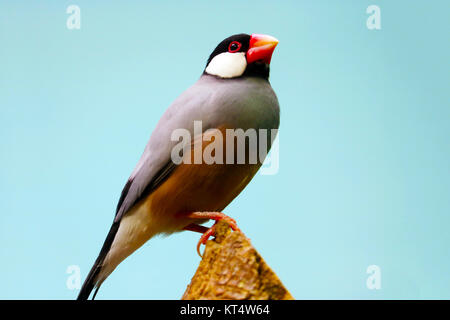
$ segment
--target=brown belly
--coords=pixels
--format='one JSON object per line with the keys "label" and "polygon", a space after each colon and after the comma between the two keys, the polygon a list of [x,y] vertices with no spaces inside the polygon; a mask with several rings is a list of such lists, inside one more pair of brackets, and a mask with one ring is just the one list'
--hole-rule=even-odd
{"label": "brown belly", "polygon": [[[183,163],[177,166],[168,179],[157,188],[148,198],[147,205],[149,211],[154,219],[163,222],[167,218],[177,216],[177,221],[168,222],[166,229],[168,233],[180,230],[193,221],[187,218],[183,218],[183,214],[199,211],[221,211],[241,192],[254,176],[261,164],[249,164],[247,159],[244,164],[226,164],[226,147],[223,148],[223,156],[222,160],[223,164],[206,164],[203,160],[201,164],[194,164],[194,144],[192,144],[190,156],[190,164]],[[212,141],[203,141],[200,145],[203,151]],[[223,144],[226,145],[226,139],[225,128],[220,128],[223,138]]]}

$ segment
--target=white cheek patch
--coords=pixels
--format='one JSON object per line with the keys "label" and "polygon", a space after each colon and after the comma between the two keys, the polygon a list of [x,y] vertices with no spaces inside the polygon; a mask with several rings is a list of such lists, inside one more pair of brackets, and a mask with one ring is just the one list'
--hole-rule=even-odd
{"label": "white cheek patch", "polygon": [[235,53],[225,52],[220,54],[219,54],[212,59],[205,70],[209,74],[218,76],[222,78],[229,78],[238,77],[242,75],[247,67],[247,63],[244,52],[237,52]]}

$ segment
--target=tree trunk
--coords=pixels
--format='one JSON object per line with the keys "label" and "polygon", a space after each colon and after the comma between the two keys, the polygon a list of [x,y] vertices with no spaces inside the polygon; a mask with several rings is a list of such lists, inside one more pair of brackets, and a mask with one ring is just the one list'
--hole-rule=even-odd
{"label": "tree trunk", "polygon": [[228,223],[220,221],[217,225],[215,240],[209,240],[206,245],[203,257],[197,270],[186,290],[182,298],[184,300],[197,300],[201,299],[216,300],[220,299],[239,300],[291,300],[295,299],[283,285],[279,279],[262,258],[242,232],[231,232]]}

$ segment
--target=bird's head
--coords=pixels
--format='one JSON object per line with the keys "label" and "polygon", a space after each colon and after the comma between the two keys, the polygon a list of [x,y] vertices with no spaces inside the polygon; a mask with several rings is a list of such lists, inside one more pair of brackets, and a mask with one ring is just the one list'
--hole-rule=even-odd
{"label": "bird's head", "polygon": [[235,78],[243,76],[256,76],[268,79],[269,75],[269,67],[273,51],[278,43],[277,39],[268,35],[254,34],[250,35],[246,34],[237,34],[225,39],[220,43],[211,54],[208,60],[204,73],[222,78]]}

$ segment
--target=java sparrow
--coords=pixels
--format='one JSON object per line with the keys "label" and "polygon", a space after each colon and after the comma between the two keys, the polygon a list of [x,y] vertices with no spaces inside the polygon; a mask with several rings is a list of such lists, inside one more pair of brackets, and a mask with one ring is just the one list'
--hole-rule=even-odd
{"label": "java sparrow", "polygon": [[[172,103],[162,116],[152,134],[138,163],[124,187],[118,203],[113,223],[99,254],[80,291],[78,300],[88,299],[92,290],[96,288],[93,298],[104,281],[120,263],[152,237],[159,234],[170,234],[185,230],[195,231],[203,233],[197,248],[214,234],[214,226],[209,228],[199,225],[211,219],[228,221],[232,230],[238,230],[235,221],[221,212],[246,186],[260,167],[263,162],[238,164],[234,163],[193,163],[188,161],[176,164],[172,159],[172,150],[177,143],[171,139],[175,129],[183,128],[192,134],[194,133],[193,121],[201,121],[202,125],[201,137],[192,135],[192,140],[199,141],[211,129],[218,130],[226,135],[225,131],[231,129],[279,129],[279,107],[278,100],[268,80],[270,61],[278,40],[271,36],[256,34],[238,34],[227,38],[218,44],[207,61],[206,68],[196,83],[185,91]],[[201,142],[200,147],[205,148],[209,143]],[[270,148],[273,137],[268,143]]]}

